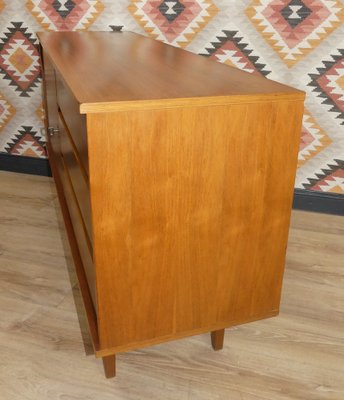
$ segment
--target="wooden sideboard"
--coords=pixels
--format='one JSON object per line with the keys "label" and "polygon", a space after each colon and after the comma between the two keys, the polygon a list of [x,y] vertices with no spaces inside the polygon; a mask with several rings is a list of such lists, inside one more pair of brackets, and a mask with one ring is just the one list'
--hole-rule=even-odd
{"label": "wooden sideboard", "polygon": [[106,377],[115,376],[115,354],[121,352],[210,331],[214,349],[222,348],[224,328],[278,315],[303,109],[304,92],[239,70],[130,32],[39,32],[42,59],[48,152],[83,298],[96,356],[103,358]]}

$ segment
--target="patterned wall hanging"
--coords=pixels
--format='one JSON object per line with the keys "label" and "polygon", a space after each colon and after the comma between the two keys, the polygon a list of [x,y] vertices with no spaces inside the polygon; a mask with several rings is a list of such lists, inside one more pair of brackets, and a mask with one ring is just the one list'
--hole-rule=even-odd
{"label": "patterned wall hanging", "polygon": [[0,153],[46,158],[44,139],[41,133],[42,119],[41,79],[37,43],[35,32],[41,30],[131,30],[202,55],[211,59],[243,70],[298,87],[307,93],[299,156],[299,166],[296,181],[297,188],[344,194],[344,2],[339,0],[81,0],[0,0],[1,23],[0,42],[0,66],[1,70],[0,103]]}

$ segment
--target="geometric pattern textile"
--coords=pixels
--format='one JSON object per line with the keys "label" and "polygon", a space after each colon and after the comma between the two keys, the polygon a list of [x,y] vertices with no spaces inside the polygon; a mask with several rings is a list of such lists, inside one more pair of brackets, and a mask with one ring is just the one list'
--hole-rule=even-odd
{"label": "geometric pattern textile", "polygon": [[182,47],[187,46],[194,38],[199,31],[203,30],[212,18],[218,13],[218,9],[212,0],[182,0],[178,1],[158,0],[131,0],[131,4],[128,8],[129,11],[143,29],[154,38],[160,40]]}
{"label": "geometric pattern textile", "polygon": [[321,104],[328,105],[327,110],[336,114],[336,118],[340,121],[341,125],[344,125],[344,47],[337,50],[336,54],[328,55],[325,61],[322,61],[322,66],[317,69],[317,73],[308,74],[311,79],[308,85],[317,96],[317,97],[321,99]]}
{"label": "geometric pattern textile", "polygon": [[321,171],[315,174],[316,178],[308,178],[309,183],[304,184],[304,188],[309,189],[327,192],[337,193],[344,194],[344,160],[333,160],[333,162],[329,163],[325,168],[321,169]]}
{"label": "geometric pattern textile", "polygon": [[103,11],[104,7],[101,1],[93,0],[48,0],[44,1],[40,0],[29,0],[27,3],[27,7],[32,14],[42,26],[47,30],[78,30],[87,29],[95,20],[102,11]]}
{"label": "geometric pattern textile", "polygon": [[38,134],[33,129],[33,127],[26,126],[22,126],[17,135],[7,144],[6,149],[9,154],[36,157],[46,157],[46,150],[44,146],[44,142]]}
{"label": "geometric pattern textile", "polygon": [[319,153],[332,143],[331,139],[327,135],[325,131],[318,125],[308,110],[305,110],[303,119],[303,123],[301,135],[301,139],[298,157],[298,165],[299,167],[304,164],[310,159]]}
{"label": "geometric pattern textile", "polygon": [[261,60],[260,56],[256,54],[251,44],[248,44],[241,33],[237,30],[226,30],[221,31],[204,51],[201,55],[204,55],[212,59],[257,75],[268,76],[271,72]]}
{"label": "geometric pattern textile", "polygon": [[20,93],[20,96],[24,96],[28,97],[41,78],[40,73],[39,55],[37,47],[37,39],[33,37],[33,35],[26,32],[28,28],[24,27],[22,22],[12,22],[12,23],[3,34],[4,36],[0,37],[0,72],[4,75],[4,79],[9,81],[9,86],[14,86],[16,91]]}
{"label": "geometric pattern textile", "polygon": [[219,62],[296,87],[306,92],[306,107],[303,120],[298,160],[298,168],[295,187],[303,189],[343,194],[344,144],[344,0],[16,0],[0,0],[0,107],[0,152],[21,156],[46,158],[45,139],[42,135],[43,119],[38,43],[35,32],[43,30],[104,30],[109,31],[130,30],[204,56]]}
{"label": "geometric pattern textile", "polygon": [[273,48],[282,60],[290,67],[304,58],[308,53],[312,51],[335,30],[341,25],[344,14],[344,6],[339,0],[335,1],[317,0],[293,0],[289,1],[277,0],[253,0],[245,12],[257,30],[271,47]]}
{"label": "geometric pattern textile", "polygon": [[16,111],[12,104],[7,101],[5,97],[0,93],[0,132],[2,131],[12,118],[14,115]]}

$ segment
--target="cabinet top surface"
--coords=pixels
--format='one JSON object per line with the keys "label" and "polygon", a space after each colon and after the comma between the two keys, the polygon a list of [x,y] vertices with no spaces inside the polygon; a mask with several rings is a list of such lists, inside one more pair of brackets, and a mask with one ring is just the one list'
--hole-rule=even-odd
{"label": "cabinet top surface", "polygon": [[303,98],[303,92],[260,76],[254,75],[189,52],[131,32],[41,32],[38,36],[44,51],[47,52],[56,68],[63,78],[80,104],[81,112],[96,112],[147,106],[167,107],[183,104],[220,104],[224,102],[252,102],[262,100],[262,96],[290,98]]}

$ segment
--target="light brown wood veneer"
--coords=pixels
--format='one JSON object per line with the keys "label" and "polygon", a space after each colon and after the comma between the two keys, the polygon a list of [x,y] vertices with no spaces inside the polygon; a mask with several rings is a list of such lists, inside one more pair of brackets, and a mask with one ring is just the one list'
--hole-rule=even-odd
{"label": "light brown wood veneer", "polygon": [[[67,176],[68,186],[57,184],[63,207],[67,213],[71,197],[81,223],[67,217],[67,226],[74,231],[69,235],[73,248],[82,250],[75,239],[82,228],[91,239],[88,244],[93,253],[94,275],[83,264],[82,257],[77,256],[78,269],[84,272],[81,291],[86,298],[86,309],[92,299],[92,310],[88,314],[91,325],[96,331],[94,348],[97,356],[102,357],[107,378],[115,373],[115,353],[212,330],[214,349],[222,348],[223,328],[276,315],[279,307],[302,116],[304,94],[298,90],[226,66],[132,33],[66,32],[39,33],[44,63],[47,124],[61,130],[49,137],[49,153],[56,182]],[[74,153],[72,168],[60,143],[67,139],[70,146],[67,155]],[[89,196],[91,211],[85,213],[85,194]],[[58,109],[53,100],[53,93],[61,113],[59,121],[56,115]],[[84,179],[88,189],[79,190]]]}

